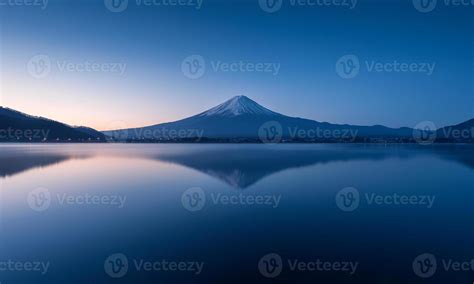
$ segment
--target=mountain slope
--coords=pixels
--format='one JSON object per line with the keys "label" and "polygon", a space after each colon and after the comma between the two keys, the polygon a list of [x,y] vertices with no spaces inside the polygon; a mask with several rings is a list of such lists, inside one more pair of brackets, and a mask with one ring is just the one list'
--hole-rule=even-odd
{"label": "mountain slope", "polygon": [[182,120],[140,128],[103,132],[111,137],[121,136],[133,140],[169,140],[204,137],[209,138],[241,138],[258,139],[262,134],[262,126],[269,123],[277,125],[280,137],[284,139],[317,141],[322,140],[338,141],[345,140],[351,141],[363,137],[412,137],[413,130],[409,128],[401,128],[395,129],[382,126],[364,126],[340,125],[300,118],[286,116],[267,109],[245,96],[237,96],[217,106],[199,114]]}
{"label": "mountain slope", "polygon": [[446,140],[460,142],[474,142],[474,118],[465,122],[456,125],[450,126],[445,127],[437,130],[437,138],[440,140]]}
{"label": "mountain slope", "polygon": [[0,107],[0,142],[37,142],[72,141],[76,142],[89,141],[105,141],[105,135],[99,132],[89,128],[81,127],[75,128],[59,122],[40,117],[35,117],[7,108]]}

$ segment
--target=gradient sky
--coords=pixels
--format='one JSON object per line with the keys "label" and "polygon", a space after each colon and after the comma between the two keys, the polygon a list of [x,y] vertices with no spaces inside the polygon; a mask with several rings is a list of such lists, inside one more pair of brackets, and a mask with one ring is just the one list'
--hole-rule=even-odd
{"label": "gradient sky", "polygon": [[[84,125],[102,130],[150,125],[180,119],[208,109],[236,95],[245,95],[265,106],[280,113],[323,121],[364,125],[382,124],[393,127],[414,126],[422,121],[433,121],[439,127],[464,121],[474,117],[474,6],[446,6],[442,0],[433,12],[421,13],[414,8],[412,1],[380,1],[360,0],[354,9],[331,6],[290,6],[290,0],[285,0],[281,9],[274,13],[265,13],[256,0],[204,0],[201,10],[188,6],[141,6],[130,0],[126,11],[111,13],[100,0],[50,0],[45,10],[38,7],[0,6],[1,105],[75,125]],[[436,63],[433,75],[409,73],[367,72],[365,61],[390,62],[394,61],[410,63]],[[213,72],[210,61],[233,62],[280,63],[279,75],[249,72]],[[57,64],[65,61],[74,63],[93,62],[126,64],[125,75],[103,72],[66,72],[58,69]],[[361,63],[360,73],[354,79],[342,79],[336,72],[336,61],[347,53],[357,55]],[[195,54],[202,55],[208,67],[203,77],[192,81],[181,72],[183,58]],[[37,80],[28,73],[27,62],[38,53],[48,55],[53,64],[50,75]]]}

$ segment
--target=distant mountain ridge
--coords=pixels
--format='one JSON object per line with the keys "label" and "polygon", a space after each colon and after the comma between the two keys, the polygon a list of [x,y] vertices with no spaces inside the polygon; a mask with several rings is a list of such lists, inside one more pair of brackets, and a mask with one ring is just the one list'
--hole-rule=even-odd
{"label": "distant mountain ridge", "polygon": [[106,136],[100,132],[90,128],[84,127],[73,127],[60,122],[41,117],[32,116],[9,108],[0,107],[0,142],[106,142]]}
{"label": "distant mountain ridge", "polygon": [[465,122],[456,125],[444,127],[440,129],[438,129],[436,135],[439,140],[446,140],[460,142],[469,142],[474,140],[474,118]]}
{"label": "distant mountain ridge", "polygon": [[260,105],[246,96],[236,96],[221,104],[206,111],[182,120],[145,127],[104,132],[107,136],[115,137],[119,135],[124,136],[131,140],[174,140],[196,138],[225,139],[260,139],[267,133],[262,133],[262,126],[270,124],[267,130],[275,130],[282,140],[287,141],[316,142],[328,141],[337,142],[346,141],[350,142],[359,141],[368,138],[413,139],[413,129],[408,127],[396,128],[391,128],[380,125],[369,126],[343,125],[320,122],[303,118],[291,117],[270,110]]}
{"label": "distant mountain ridge", "polygon": [[421,142],[416,139],[428,139],[425,144],[433,142],[447,142],[474,143],[474,119],[455,125],[445,127],[435,130],[417,130],[407,127],[391,128],[380,125],[368,126],[362,126],[343,124],[334,124],[301,118],[287,116],[268,109],[245,96],[236,96],[225,102],[196,115],[178,121],[159,124],[146,127],[114,130],[101,132],[91,128],[82,126],[76,127],[42,117],[33,116],[8,108],[0,107],[0,142],[155,142],[193,142],[274,143],[283,142],[290,143],[305,142],[310,143],[323,142],[406,143]]}

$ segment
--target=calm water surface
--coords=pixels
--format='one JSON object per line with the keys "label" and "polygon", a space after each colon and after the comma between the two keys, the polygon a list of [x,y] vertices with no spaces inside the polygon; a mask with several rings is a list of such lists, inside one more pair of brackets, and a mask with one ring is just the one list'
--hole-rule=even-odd
{"label": "calm water surface", "polygon": [[[446,261],[469,261],[474,258],[474,147],[465,145],[420,146],[315,145],[124,145],[117,144],[91,145],[67,144],[29,145],[2,144],[0,148],[0,280],[2,284],[19,283],[275,283],[473,283],[474,271],[456,271],[445,267]],[[289,266],[297,260],[307,264],[318,260],[330,263],[358,263],[354,273],[334,269],[310,271]],[[413,264],[416,257],[428,252],[436,257],[437,269],[433,276],[423,279],[415,274]],[[262,257],[271,253],[277,254],[281,260],[274,278],[267,278],[262,275],[271,261]],[[29,262],[49,265],[47,269],[26,272],[7,266],[9,261],[20,265]],[[164,270],[163,260],[181,265],[184,271]],[[155,263],[150,272],[139,264]],[[202,264],[202,271],[198,273],[192,263]],[[128,261],[128,270],[123,264]]]}

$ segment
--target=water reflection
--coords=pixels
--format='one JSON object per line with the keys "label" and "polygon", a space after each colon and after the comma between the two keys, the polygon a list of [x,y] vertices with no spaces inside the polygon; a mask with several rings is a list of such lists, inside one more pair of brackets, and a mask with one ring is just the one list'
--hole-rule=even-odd
{"label": "water reflection", "polygon": [[93,157],[90,155],[76,155],[69,153],[58,153],[46,151],[26,151],[22,148],[2,148],[0,155],[0,178],[4,178],[16,175],[31,169],[48,167],[49,166],[56,165],[72,159],[83,159]]}
{"label": "water reflection", "polygon": [[[269,253],[277,253],[285,259],[316,260],[358,260],[360,267],[355,276],[291,272],[287,267],[277,280],[292,280],[299,283],[419,283],[411,268],[413,259],[424,252],[460,260],[472,259],[471,241],[474,235],[473,221],[473,145],[439,145],[428,147],[409,145],[131,145],[124,144],[92,145],[11,145],[0,145],[0,178],[2,185],[0,198],[0,259],[51,261],[51,272],[45,275],[8,272],[0,274],[2,283],[258,283],[266,281],[256,268],[261,257]],[[205,261],[205,271],[202,275],[148,272],[131,269],[123,279],[112,279],[104,271],[104,261],[114,253],[124,253],[130,259],[161,260]],[[380,196],[402,195],[406,196],[419,195],[435,197],[434,207],[368,204],[366,196]],[[282,196],[278,207],[214,204],[213,196]],[[348,186],[357,188],[362,196],[359,208],[352,212],[344,212],[336,205],[335,198],[340,190]],[[183,193],[190,187],[201,187],[206,193],[206,205],[199,212],[189,212],[182,202]],[[60,203],[62,197],[81,197],[86,196],[120,196],[126,198],[123,207],[105,204]],[[39,187],[48,189],[52,197],[49,209],[41,212],[33,210],[28,202],[29,193]],[[440,271],[434,283],[467,283],[473,279],[471,274]]]}
{"label": "water reflection", "polygon": [[263,145],[220,145],[216,146],[206,145],[168,145],[168,149],[161,145],[116,145],[100,145],[93,147],[89,145],[80,145],[60,146],[50,145],[16,146],[2,147],[0,154],[0,178],[15,175],[34,168],[56,165],[72,159],[84,159],[105,156],[146,159],[177,164],[206,174],[220,180],[233,188],[242,189],[249,187],[265,177],[288,169],[335,162],[359,161],[368,160],[375,161],[393,158],[404,159],[409,159],[425,155],[435,156],[441,159],[457,162],[474,170],[474,147],[469,145],[438,145],[430,147],[422,147],[414,145],[403,146],[357,145],[280,145],[273,146]]}

